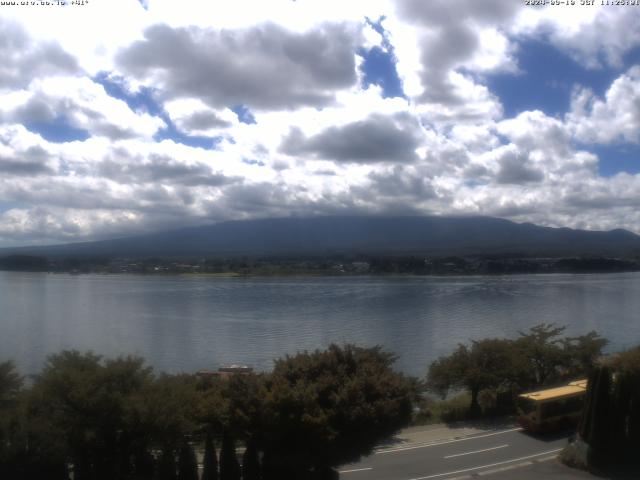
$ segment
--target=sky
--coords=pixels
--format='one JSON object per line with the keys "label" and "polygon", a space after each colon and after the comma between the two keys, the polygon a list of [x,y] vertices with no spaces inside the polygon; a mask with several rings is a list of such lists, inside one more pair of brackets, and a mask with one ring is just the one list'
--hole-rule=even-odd
{"label": "sky", "polygon": [[231,220],[271,217],[331,215],[486,215],[549,226],[604,230],[624,228],[640,234],[640,5],[570,5],[528,6],[516,0],[98,0],[75,1],[0,5],[0,247],[103,239]]}

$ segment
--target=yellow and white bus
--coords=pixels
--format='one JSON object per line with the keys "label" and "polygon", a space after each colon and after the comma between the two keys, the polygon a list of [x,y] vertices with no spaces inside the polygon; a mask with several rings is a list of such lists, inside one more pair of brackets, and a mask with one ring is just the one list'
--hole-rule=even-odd
{"label": "yellow and white bus", "polygon": [[518,395],[518,421],[525,430],[533,432],[547,432],[561,429],[576,425],[580,418],[586,395],[587,385],[587,379],[580,379],[563,386]]}

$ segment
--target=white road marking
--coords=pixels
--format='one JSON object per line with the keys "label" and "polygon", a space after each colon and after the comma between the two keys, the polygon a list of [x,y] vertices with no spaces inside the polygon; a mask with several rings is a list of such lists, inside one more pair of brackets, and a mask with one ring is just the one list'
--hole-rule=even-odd
{"label": "white road marking", "polygon": [[498,446],[474,451],[456,454],[450,455],[443,457],[446,459],[458,457],[467,455],[472,454],[485,452],[498,449],[505,448],[509,446],[508,444]]}
{"label": "white road marking", "polygon": [[453,443],[471,440],[493,436],[522,430],[522,428],[515,428],[481,435],[471,436],[463,438],[458,439],[454,439],[441,442],[420,444],[411,446],[391,448],[390,449],[377,451],[374,453],[375,455],[382,454],[392,453],[400,451],[411,450],[420,448],[424,448]]}
{"label": "white road marking", "polygon": [[370,467],[368,468],[363,468],[347,470],[342,470],[337,473],[343,474],[346,473],[360,472],[363,471],[369,471],[373,469]]}
{"label": "white road marking", "polygon": [[455,471],[414,478],[409,480],[425,480],[449,475],[453,475],[466,472],[488,468],[496,466],[528,459],[553,453],[557,453],[563,449],[561,448],[554,450],[543,452],[536,454],[518,458],[495,463],[481,466],[473,467]]}

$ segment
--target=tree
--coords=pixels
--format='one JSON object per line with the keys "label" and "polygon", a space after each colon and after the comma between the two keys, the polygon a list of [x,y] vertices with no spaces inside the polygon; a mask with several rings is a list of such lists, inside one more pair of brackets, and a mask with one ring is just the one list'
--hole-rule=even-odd
{"label": "tree", "polygon": [[24,410],[20,402],[20,398],[23,381],[12,362],[8,361],[0,363],[0,478],[8,478],[17,477],[17,469],[21,454],[27,445],[23,427],[24,419]]}
{"label": "tree", "polygon": [[566,376],[573,378],[584,375],[589,375],[593,369],[598,359],[602,356],[602,352],[608,341],[593,330],[584,335],[576,337],[569,337],[562,340],[562,345],[567,361],[564,367],[566,370]]}
{"label": "tree", "polygon": [[20,375],[16,372],[14,363],[10,361],[7,361],[0,363],[0,412],[13,406],[21,389],[23,384],[23,380]]}
{"label": "tree", "polygon": [[163,449],[159,460],[158,471],[158,480],[177,480],[175,457],[175,454],[173,450],[169,448]]}
{"label": "tree", "polygon": [[640,463],[638,456],[640,449],[640,346],[616,355],[596,367],[590,376],[586,401],[579,429],[580,437],[589,444],[589,465],[600,468],[608,468],[629,465],[636,471]]}
{"label": "tree", "polygon": [[563,347],[563,343],[560,336],[567,327],[557,327],[553,324],[543,323],[533,327],[526,333],[520,331],[520,337],[516,341],[516,347],[519,353],[526,362],[525,371],[530,373],[524,387],[535,387],[543,385],[548,382],[557,381],[561,376],[561,368],[568,363],[567,356],[568,352]]}
{"label": "tree", "polygon": [[267,382],[265,425],[260,440],[264,453],[263,462],[264,479],[273,477],[277,471],[281,478],[293,478],[302,479],[321,474],[333,476],[332,467],[354,461],[371,452],[378,443],[409,423],[412,411],[412,402],[416,394],[416,385],[410,379],[390,369],[396,357],[378,347],[363,348],[348,344],[343,346],[332,345],[325,351],[306,352],[276,360],[272,375]]}
{"label": "tree", "polygon": [[218,462],[214,443],[211,434],[208,432],[206,436],[204,447],[203,469],[202,476],[202,480],[218,480]]}
{"label": "tree", "polygon": [[198,480],[198,472],[196,455],[194,449],[186,440],[181,447],[179,452],[178,463],[178,480]]}
{"label": "tree", "polygon": [[430,390],[443,396],[453,389],[467,389],[471,395],[471,401],[469,410],[470,416],[477,416],[480,412],[480,406],[478,400],[480,391],[487,389],[496,389],[515,380],[517,373],[517,360],[514,354],[514,345],[512,341],[501,339],[487,339],[472,342],[470,347],[462,344],[450,355],[441,357],[430,365],[427,377],[427,386]]}
{"label": "tree", "polygon": [[247,375],[233,375],[219,386],[221,399],[220,406],[220,422],[222,429],[235,438],[247,440],[253,437],[262,430],[265,390],[264,376],[255,374]]}
{"label": "tree", "polygon": [[608,450],[611,438],[610,436],[611,430],[610,426],[611,418],[611,397],[610,393],[611,387],[612,377],[610,369],[606,367],[600,367],[593,372],[589,379],[586,403],[579,429],[581,436],[590,446],[591,453],[589,461],[592,463],[598,463],[605,455]]}
{"label": "tree", "polygon": [[240,468],[236,454],[235,440],[232,436],[225,432],[222,443],[220,458],[220,480],[240,480]]}
{"label": "tree", "polygon": [[132,461],[135,443],[144,439],[145,432],[139,429],[135,418],[130,415],[130,406],[136,396],[152,379],[151,370],[140,357],[125,357],[104,361],[98,356],[88,353],[82,354],[75,351],[64,351],[49,357],[42,372],[35,380],[30,399],[30,407],[36,425],[47,426],[49,430],[39,438],[47,438],[49,443],[58,445],[46,448],[59,448],[74,462],[74,478],[79,480],[83,478],[116,480],[127,476],[133,468]]}
{"label": "tree", "polygon": [[147,441],[151,444],[164,449],[178,449],[182,444],[186,435],[193,433],[196,429],[198,417],[199,393],[196,389],[197,382],[193,375],[182,374],[178,375],[162,374],[149,383],[145,385],[131,401],[130,417],[134,418]]}
{"label": "tree", "polygon": [[245,451],[243,455],[242,470],[242,480],[260,480],[260,467],[258,455],[258,452],[255,441],[249,440],[246,445]]}

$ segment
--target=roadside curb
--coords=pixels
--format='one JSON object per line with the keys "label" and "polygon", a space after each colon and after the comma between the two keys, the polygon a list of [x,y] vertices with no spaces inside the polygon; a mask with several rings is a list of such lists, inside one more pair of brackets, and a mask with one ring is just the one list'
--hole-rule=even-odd
{"label": "roadside curb", "polygon": [[450,443],[467,439],[471,439],[477,437],[487,436],[511,430],[516,431],[521,430],[521,428],[514,428],[510,429],[502,429],[480,430],[476,432],[446,437],[442,437],[431,440],[419,442],[409,442],[392,446],[381,446],[374,449],[373,453],[377,454],[424,447],[435,445]]}
{"label": "roadside curb", "polygon": [[448,478],[447,480],[461,480],[473,478],[499,473],[516,469],[556,459],[559,456],[557,455],[552,455],[538,459],[535,459],[503,467],[473,473],[461,476]]}

